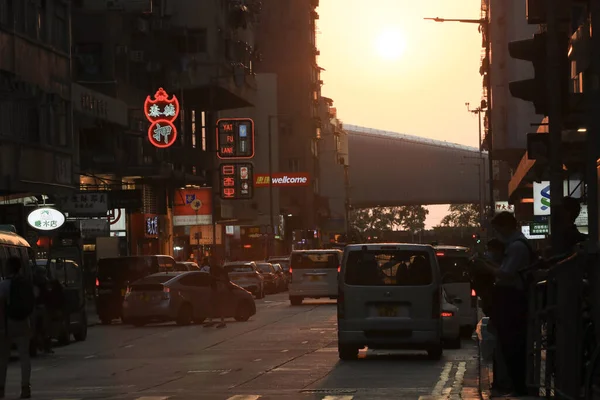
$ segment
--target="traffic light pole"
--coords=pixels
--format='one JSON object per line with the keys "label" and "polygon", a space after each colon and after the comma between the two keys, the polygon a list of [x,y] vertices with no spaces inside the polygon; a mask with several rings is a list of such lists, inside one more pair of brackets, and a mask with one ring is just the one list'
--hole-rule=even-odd
{"label": "traffic light pole", "polygon": [[551,203],[551,243],[554,250],[561,251],[563,246],[562,233],[562,223],[563,175],[561,146],[562,142],[562,102],[566,100],[561,98],[562,94],[560,82],[565,77],[561,77],[561,61],[562,51],[566,54],[567,49],[561,49],[559,37],[560,33],[558,15],[558,7],[561,0],[551,0],[546,2],[547,6],[547,74],[546,78],[547,88],[549,132],[550,152],[549,162]]}

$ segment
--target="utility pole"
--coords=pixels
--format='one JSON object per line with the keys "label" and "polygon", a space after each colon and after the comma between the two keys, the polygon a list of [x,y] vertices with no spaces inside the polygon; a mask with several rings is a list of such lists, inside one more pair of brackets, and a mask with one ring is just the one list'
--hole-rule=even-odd
{"label": "utility pole", "polygon": [[[434,18],[423,18],[429,20],[436,22],[453,22],[478,24],[483,35],[485,46],[485,55],[488,66],[486,73],[485,83],[487,114],[487,135],[486,135],[488,151],[489,187],[489,200],[490,212],[493,213],[494,207],[493,166],[493,135],[492,112],[492,91],[490,62],[491,58],[491,49],[490,28],[489,13],[486,8],[485,15],[478,19],[448,19],[436,17]],[[481,147],[481,139],[480,144]]]}
{"label": "utility pole", "polygon": [[560,0],[548,0],[547,5],[547,69],[546,84],[547,88],[550,153],[549,161],[551,204],[551,243],[553,248],[562,251],[563,245],[562,234],[562,223],[563,175],[561,146],[562,142],[562,102],[567,100],[562,98],[561,82],[565,78],[560,76],[561,72],[561,57],[565,57],[567,49],[560,48],[560,34],[558,13]]}
{"label": "utility pole", "polygon": [[268,241],[267,239],[268,246],[267,257],[269,256],[272,247],[272,243],[274,239],[275,226],[274,221],[273,208],[273,182],[272,175],[273,177],[272,162],[272,119],[277,117],[277,115],[268,115],[268,163],[269,185],[269,202],[270,232],[267,232],[268,236]]}

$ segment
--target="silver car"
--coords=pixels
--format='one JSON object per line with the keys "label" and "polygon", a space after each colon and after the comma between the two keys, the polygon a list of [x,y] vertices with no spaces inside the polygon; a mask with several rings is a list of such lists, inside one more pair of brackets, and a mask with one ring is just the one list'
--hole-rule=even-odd
{"label": "silver car", "polygon": [[[164,322],[175,321],[179,325],[188,325],[193,322],[200,323],[209,317],[217,317],[211,296],[211,275],[197,271],[179,272],[157,273],[138,280],[129,286],[123,304],[123,314],[124,320],[138,326],[142,326],[151,322]],[[252,294],[231,282],[226,288],[220,289],[218,300],[223,308],[224,316],[230,318],[234,318],[238,321],[246,321],[252,316],[256,314],[256,307]]]}
{"label": "silver car", "polygon": [[241,287],[250,292],[258,299],[261,299],[265,297],[265,282],[257,268],[256,263],[252,262],[238,261],[240,262],[234,262],[226,263],[223,267],[228,274],[230,280]]}

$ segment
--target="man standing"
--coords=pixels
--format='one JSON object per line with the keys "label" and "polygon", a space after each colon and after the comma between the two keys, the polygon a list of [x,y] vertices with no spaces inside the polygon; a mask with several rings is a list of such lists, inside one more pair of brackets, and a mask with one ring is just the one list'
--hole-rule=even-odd
{"label": "man standing", "polygon": [[31,337],[31,326],[30,322],[35,306],[34,286],[29,279],[20,273],[22,265],[20,258],[12,257],[7,260],[6,267],[8,277],[0,283],[0,326],[2,326],[0,340],[0,398],[4,398],[7,368],[12,344],[16,344],[21,365],[21,399],[31,398],[30,378],[31,374],[31,363],[29,350]]}
{"label": "man standing", "polygon": [[221,321],[215,328],[225,328],[226,324],[224,320],[224,297],[226,296],[225,292],[229,289],[229,276],[223,267],[216,264],[213,259],[213,261],[210,266],[211,284],[211,302],[213,314],[209,318],[208,322],[204,324],[204,327],[211,327],[214,325],[213,316],[220,316]]}
{"label": "man standing", "polygon": [[525,287],[519,271],[529,266],[533,260],[534,252],[527,240],[520,231],[517,221],[511,213],[503,212],[494,217],[491,222],[492,226],[505,246],[505,253],[499,267],[486,260],[481,265],[496,277],[496,281],[493,293],[493,303],[491,320],[497,331],[498,344],[516,396],[527,395],[526,377],[527,373],[527,335],[528,301]]}
{"label": "man standing", "polygon": [[587,236],[579,231],[576,226],[575,222],[581,212],[581,206],[579,200],[568,196],[563,198],[563,202],[562,206],[563,210],[562,214],[564,230],[561,233],[563,237],[562,244],[565,247],[556,253],[565,253],[573,250],[574,246],[587,240]]}

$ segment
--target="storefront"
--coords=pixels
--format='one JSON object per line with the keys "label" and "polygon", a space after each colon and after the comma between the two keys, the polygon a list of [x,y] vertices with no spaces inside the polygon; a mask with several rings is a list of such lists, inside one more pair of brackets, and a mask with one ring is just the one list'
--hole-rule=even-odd
{"label": "storefront", "polygon": [[[212,206],[212,188],[187,188],[175,190],[175,196],[173,200],[173,216],[174,254],[176,259],[185,260],[192,259],[197,260],[199,257],[211,255],[213,251],[212,247],[213,243]],[[217,235],[217,245],[220,245],[220,235]],[[220,230],[219,226],[216,227]]]}

